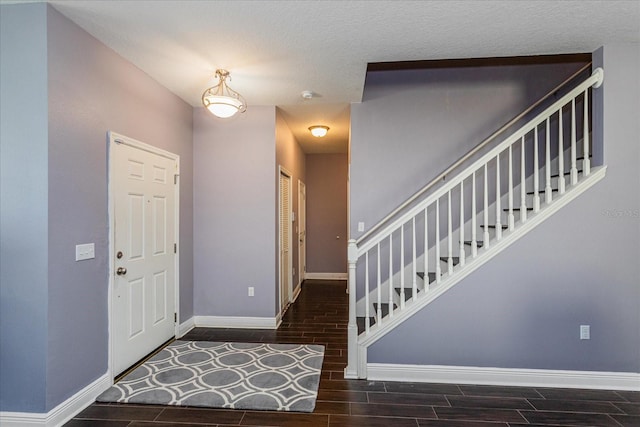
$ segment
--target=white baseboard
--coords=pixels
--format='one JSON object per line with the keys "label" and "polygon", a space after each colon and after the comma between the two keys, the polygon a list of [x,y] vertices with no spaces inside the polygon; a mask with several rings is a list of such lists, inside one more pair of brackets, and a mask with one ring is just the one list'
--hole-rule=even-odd
{"label": "white baseboard", "polygon": [[291,299],[291,304],[295,303],[301,291],[301,285],[300,285],[296,287],[296,288],[293,292],[293,296]]}
{"label": "white baseboard", "polygon": [[179,330],[178,337],[175,338],[180,338],[187,334],[190,331],[195,327],[195,322],[194,317],[192,317],[187,320],[179,325]]}
{"label": "white baseboard", "polygon": [[309,273],[308,271],[305,275],[305,279],[314,280],[348,280],[348,273]]}
{"label": "white baseboard", "polygon": [[111,380],[108,374],[105,374],[47,413],[30,413],[8,412],[0,412],[0,424],[4,427],[16,427],[31,426],[54,427],[61,426],[95,401],[96,397],[106,390],[112,385]]}
{"label": "white baseboard", "polygon": [[278,321],[276,317],[246,317],[224,316],[194,316],[195,327],[229,328],[250,329],[277,329]]}
{"label": "white baseboard", "polygon": [[595,389],[626,390],[640,391],[640,373],[603,372],[595,371],[577,371],[493,368],[432,365],[404,365],[367,363],[367,379],[382,381],[423,382],[511,386],[576,388]]}

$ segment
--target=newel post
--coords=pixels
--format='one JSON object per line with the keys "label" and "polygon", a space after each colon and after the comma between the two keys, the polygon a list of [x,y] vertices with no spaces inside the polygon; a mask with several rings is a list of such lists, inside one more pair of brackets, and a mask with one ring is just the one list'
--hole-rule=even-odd
{"label": "newel post", "polygon": [[348,285],[347,290],[349,297],[349,317],[347,330],[348,336],[348,363],[344,373],[345,379],[354,379],[358,378],[358,348],[357,344],[358,334],[356,319],[356,265],[358,256],[357,254],[358,250],[357,245],[355,240],[351,239],[348,244]]}

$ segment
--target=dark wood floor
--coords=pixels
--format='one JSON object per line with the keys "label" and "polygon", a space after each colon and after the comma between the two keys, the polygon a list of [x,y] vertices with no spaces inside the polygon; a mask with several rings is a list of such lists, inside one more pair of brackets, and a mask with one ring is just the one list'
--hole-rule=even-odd
{"label": "dark wood floor", "polygon": [[206,409],[142,405],[116,404],[93,404],[65,425],[72,427],[85,426],[167,427],[172,426],[285,426],[289,427],[382,426],[396,427],[413,426],[471,427],[480,426],[494,427],[524,425],[557,426],[640,426],[640,392],[508,387],[415,383],[383,382],[344,380],[343,370],[346,365],[346,333],[348,304],[344,282],[307,281],[303,285],[301,294],[287,312],[279,330],[248,330],[195,328],[182,339],[195,340],[283,343],[317,343],[325,346],[325,355],[316,409],[312,414],[254,411]]}

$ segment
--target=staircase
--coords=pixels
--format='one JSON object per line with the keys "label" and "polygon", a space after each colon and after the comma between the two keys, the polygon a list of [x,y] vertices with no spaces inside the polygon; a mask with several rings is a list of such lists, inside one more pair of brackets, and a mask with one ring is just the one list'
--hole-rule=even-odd
{"label": "staircase", "polygon": [[348,247],[349,287],[348,364],[344,375],[348,378],[366,378],[366,356],[368,347],[444,293],[605,176],[606,166],[591,167],[590,108],[590,90],[602,84],[603,70],[597,69],[592,75],[461,171],[443,182],[440,176],[426,187],[430,190],[421,201],[414,201],[403,211],[385,220],[357,241],[351,240]]}

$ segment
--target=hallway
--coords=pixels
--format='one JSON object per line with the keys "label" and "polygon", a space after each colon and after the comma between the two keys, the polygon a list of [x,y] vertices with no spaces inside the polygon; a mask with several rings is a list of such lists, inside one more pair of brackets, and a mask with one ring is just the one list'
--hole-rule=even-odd
{"label": "hallway", "polygon": [[67,423],[68,427],[89,426],[99,427],[240,426],[327,427],[350,426],[366,427],[475,426],[553,425],[590,426],[640,426],[640,392],[488,386],[344,380],[343,371],[346,365],[348,301],[344,282],[312,280],[304,282],[299,296],[288,310],[278,330],[252,330],[195,328],[181,339],[190,340],[284,343],[311,343],[325,345],[325,355],[316,408],[312,414],[294,413],[115,404],[93,404]]}

